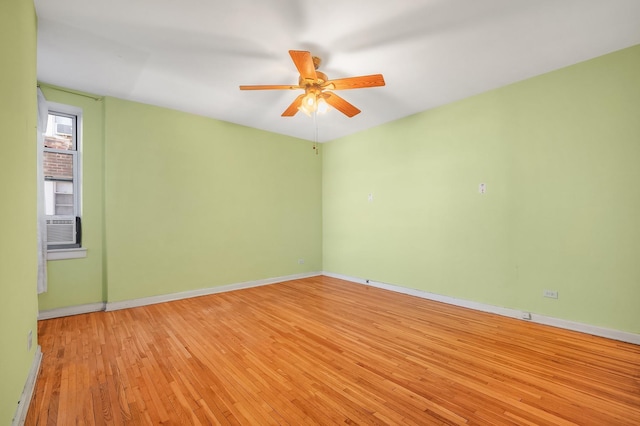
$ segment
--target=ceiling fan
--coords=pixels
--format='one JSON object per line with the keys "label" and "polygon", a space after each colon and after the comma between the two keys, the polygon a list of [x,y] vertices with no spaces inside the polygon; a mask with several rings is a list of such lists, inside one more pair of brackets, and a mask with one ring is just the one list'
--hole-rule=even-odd
{"label": "ceiling fan", "polygon": [[306,92],[298,96],[281,115],[285,117],[292,117],[300,110],[308,115],[316,111],[322,112],[330,105],[350,118],[361,112],[359,109],[331,91],[339,90],[385,86],[385,81],[381,74],[354,77],[331,80],[323,73],[317,70],[320,64],[320,59],[312,56],[310,52],[304,51],[290,50],[289,53],[300,75],[298,85],[241,85],[239,90],[289,90],[302,89]]}

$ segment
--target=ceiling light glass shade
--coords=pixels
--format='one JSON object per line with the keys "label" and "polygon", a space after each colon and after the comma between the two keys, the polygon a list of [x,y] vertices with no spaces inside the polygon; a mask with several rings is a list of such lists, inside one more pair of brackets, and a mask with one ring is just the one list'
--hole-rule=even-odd
{"label": "ceiling light glass shade", "polygon": [[317,96],[315,92],[309,91],[303,98],[300,105],[298,109],[304,113],[309,116],[317,110],[318,105],[317,100]]}
{"label": "ceiling light glass shade", "polygon": [[316,112],[323,114],[330,108],[328,104],[320,92],[309,91],[302,99],[298,110],[304,113],[309,116]]}
{"label": "ceiling light glass shade", "polygon": [[311,116],[311,113],[315,111],[309,109],[303,102],[298,108],[298,110],[304,113],[308,116]]}
{"label": "ceiling light glass shade", "polygon": [[320,97],[317,101],[317,109],[318,113],[323,114],[327,112],[329,106],[324,98]]}
{"label": "ceiling light glass shade", "polygon": [[317,97],[316,93],[312,92],[308,92],[305,96],[302,101],[302,105],[303,105],[310,111],[315,111],[317,108]]}

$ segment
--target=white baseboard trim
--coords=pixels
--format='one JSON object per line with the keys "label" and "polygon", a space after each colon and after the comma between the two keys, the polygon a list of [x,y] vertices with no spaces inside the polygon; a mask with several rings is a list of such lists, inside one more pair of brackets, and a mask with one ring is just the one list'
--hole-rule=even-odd
{"label": "white baseboard trim", "polygon": [[35,387],[42,359],[41,347],[37,345],[35,352],[34,358],[22,393],[12,422],[12,426],[20,426],[24,425]]}
{"label": "white baseboard trim", "polygon": [[94,303],[92,304],[88,304],[66,307],[40,311],[38,316],[38,320],[43,320],[55,318],[82,314],[101,311],[104,311],[106,304],[104,303]]}
{"label": "white baseboard trim", "polygon": [[[330,277],[379,288],[444,303],[485,312],[497,314],[502,316],[514,318],[522,320],[522,315],[524,311],[496,306],[452,297],[380,282],[328,272],[325,271],[321,274]],[[527,321],[584,333],[620,341],[640,345],[640,334],[631,333],[567,320],[533,313],[531,313],[531,319]]]}
{"label": "white baseboard trim", "polygon": [[116,302],[87,304],[40,311],[38,316],[38,320],[43,320],[69,316],[102,311],[111,311],[160,303],[194,297],[248,288],[271,284],[305,278],[322,275],[322,272],[312,272],[310,273],[305,273],[233,284],[222,286],[169,294]]}
{"label": "white baseboard trim", "polygon": [[312,277],[322,275],[322,272],[312,272],[265,279],[232,284],[215,287],[194,290],[176,293],[146,297],[137,299],[106,303],[106,311],[111,311],[160,303],[214,294],[267,285],[288,281]]}

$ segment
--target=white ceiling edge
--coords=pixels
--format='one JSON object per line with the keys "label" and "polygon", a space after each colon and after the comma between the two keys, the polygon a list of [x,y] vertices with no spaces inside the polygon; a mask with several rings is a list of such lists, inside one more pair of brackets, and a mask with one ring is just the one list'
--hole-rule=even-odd
{"label": "white ceiling edge", "polygon": [[398,119],[629,47],[640,43],[640,0],[541,0],[531,1],[491,0],[403,0],[392,2],[380,0],[324,1],[322,9],[332,13],[318,13],[317,2],[290,0],[238,0],[231,2],[124,0],[35,0],[38,17],[38,78],[41,82],[82,91],[165,107],[271,132],[314,141],[313,119],[300,113],[291,119],[279,116],[299,93],[292,91],[239,91],[239,84],[296,84],[298,75],[287,51],[291,49],[309,50],[323,59],[322,69],[331,79],[378,73],[385,75],[386,87],[339,91],[340,95],[363,111],[351,120],[334,110],[318,118],[318,142],[330,141]]}

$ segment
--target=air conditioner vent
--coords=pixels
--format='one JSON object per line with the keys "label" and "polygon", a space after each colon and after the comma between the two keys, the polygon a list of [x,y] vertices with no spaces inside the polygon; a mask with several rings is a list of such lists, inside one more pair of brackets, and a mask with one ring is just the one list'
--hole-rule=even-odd
{"label": "air conditioner vent", "polygon": [[48,245],[76,244],[76,221],[74,217],[70,218],[54,218],[46,220],[47,234],[47,241]]}

